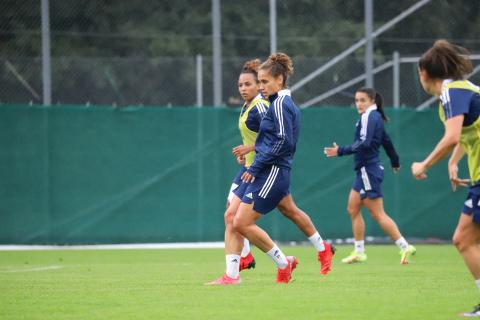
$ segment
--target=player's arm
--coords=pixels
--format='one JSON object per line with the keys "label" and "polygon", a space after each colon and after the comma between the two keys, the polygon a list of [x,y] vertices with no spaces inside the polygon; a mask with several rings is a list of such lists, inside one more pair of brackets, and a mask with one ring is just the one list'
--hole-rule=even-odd
{"label": "player's arm", "polygon": [[[254,159],[254,162],[247,171],[250,175],[255,176],[264,168],[269,165],[273,164],[279,156],[281,150],[281,146],[284,142],[285,138],[275,135],[276,139],[272,139],[272,145],[265,148],[256,148],[257,152]],[[259,150],[267,149],[263,151],[259,151]]]}
{"label": "player's arm", "polygon": [[339,146],[334,142],[332,147],[328,147],[324,148],[324,152],[327,157],[331,157],[349,155],[358,152],[359,149],[364,148],[369,148],[371,144],[375,132],[376,124],[374,118],[370,119],[370,123],[367,125],[368,118],[362,117],[361,122],[362,120],[362,128],[363,128],[361,133],[360,140],[355,141],[353,144],[345,146]]}
{"label": "player's arm", "polygon": [[338,146],[334,141],[331,147],[325,147],[324,150],[324,154],[328,157],[334,157],[348,155],[355,153],[356,153],[359,148],[363,142],[364,141],[358,140],[360,141],[355,141],[353,144],[344,146]]}
{"label": "player's arm", "polygon": [[395,172],[398,172],[400,169],[400,165],[398,153],[396,151],[392,141],[386,131],[384,129],[382,141],[382,145],[386,153],[390,160],[391,164],[392,167]]}
{"label": "player's arm", "polygon": [[464,115],[468,113],[471,96],[471,91],[460,89],[447,89],[442,91],[441,102],[442,100],[443,113],[445,117],[445,131],[443,136],[429,156],[421,162],[414,162],[411,167],[412,173],[417,179],[424,179],[427,177],[425,173],[429,168],[448,155],[460,141],[462,128],[464,119]]}
{"label": "player's arm", "polygon": [[288,118],[288,113],[285,112],[286,117],[284,117],[282,112],[275,112],[273,105],[268,111],[272,116],[273,121],[270,130],[274,132],[270,137],[268,146],[267,144],[260,145],[255,147],[256,154],[254,160],[254,162],[242,177],[242,181],[247,182],[253,181],[253,178],[265,167],[274,163],[281,153],[286,140],[286,134],[291,134],[292,130],[292,126],[291,122]]}
{"label": "player's arm", "polygon": [[457,186],[468,186],[470,181],[469,179],[460,179],[458,176],[458,162],[462,159],[465,154],[465,152],[460,143],[458,143],[455,147],[449,160],[448,165],[449,178],[452,186],[452,189],[455,193]]}
{"label": "player's arm", "polygon": [[357,142],[356,140],[353,144],[344,146],[338,146],[337,154],[340,156],[348,155],[356,153],[361,146],[364,142],[365,141],[359,140]]}
{"label": "player's arm", "polygon": [[236,159],[238,164],[244,166],[245,164],[245,156],[237,156]]}
{"label": "player's arm", "polygon": [[239,145],[235,147],[232,150],[233,155],[237,156],[235,157],[240,157],[245,155],[253,151],[255,151],[255,145]]}
{"label": "player's arm", "polygon": [[253,181],[255,176],[264,168],[269,165],[273,164],[278,157],[278,153],[272,153],[275,151],[272,147],[268,147],[269,150],[265,152],[259,152],[258,149],[254,159],[254,163],[250,167],[242,176],[242,181],[247,183]]}
{"label": "player's arm", "polygon": [[464,118],[464,114],[460,114],[445,121],[445,132],[443,137],[438,143],[434,149],[428,156],[428,157],[421,162],[414,162],[411,167],[412,173],[417,179],[422,179],[426,178],[425,172],[439,161],[448,155],[460,141],[462,126]]}

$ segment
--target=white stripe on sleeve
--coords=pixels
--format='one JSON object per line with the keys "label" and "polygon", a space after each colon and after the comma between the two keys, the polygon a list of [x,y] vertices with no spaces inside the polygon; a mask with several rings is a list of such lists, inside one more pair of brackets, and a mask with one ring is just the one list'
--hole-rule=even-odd
{"label": "white stripe on sleeve", "polygon": [[278,136],[280,140],[276,142],[276,143],[272,149],[273,154],[274,153],[278,152],[281,148],[284,142],[285,136],[284,126],[283,119],[283,110],[282,105],[284,97],[283,95],[282,97],[278,98],[274,103],[274,108],[275,114],[278,120],[278,124],[279,128]]}
{"label": "white stripe on sleeve", "polygon": [[369,113],[365,112],[361,117],[361,124],[360,139],[361,141],[365,141],[366,139],[367,132],[368,120]]}

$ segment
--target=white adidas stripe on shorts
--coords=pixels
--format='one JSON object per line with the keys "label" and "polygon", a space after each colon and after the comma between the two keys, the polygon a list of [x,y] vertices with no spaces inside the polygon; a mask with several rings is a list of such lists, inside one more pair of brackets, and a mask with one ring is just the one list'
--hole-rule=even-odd
{"label": "white adidas stripe on shorts", "polygon": [[270,172],[268,177],[265,183],[259,193],[259,196],[263,198],[266,198],[274,183],[279,171],[279,167],[273,165]]}

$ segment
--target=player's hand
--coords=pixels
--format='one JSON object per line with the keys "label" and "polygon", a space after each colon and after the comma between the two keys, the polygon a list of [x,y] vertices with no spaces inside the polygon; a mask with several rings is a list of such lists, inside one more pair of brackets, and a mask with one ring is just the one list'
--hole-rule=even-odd
{"label": "player's hand", "polygon": [[242,176],[241,179],[244,183],[249,183],[254,181],[255,179],[255,177],[251,175],[248,171],[245,171]]}
{"label": "player's hand", "polygon": [[392,169],[395,174],[399,172],[401,167],[399,166],[397,167],[392,167]]}
{"label": "player's hand", "polygon": [[338,146],[334,141],[332,147],[325,147],[324,150],[324,154],[328,157],[334,157],[338,156]]}
{"label": "player's hand", "polygon": [[237,156],[236,159],[237,159],[237,163],[241,165],[245,165],[245,157],[243,156]]}
{"label": "player's hand", "polygon": [[418,180],[422,180],[427,178],[426,172],[426,168],[423,162],[414,162],[413,164],[412,162],[411,169],[412,175]]}
{"label": "player's hand", "polygon": [[449,173],[449,177],[452,187],[453,192],[455,192],[458,186],[468,187],[470,182],[470,179],[464,179],[458,178],[458,167],[457,165],[449,164],[448,169]]}
{"label": "player's hand", "polygon": [[251,152],[250,147],[248,146],[242,145],[238,145],[240,146],[237,146],[232,149],[232,152],[235,156],[240,157],[238,156],[243,156]]}

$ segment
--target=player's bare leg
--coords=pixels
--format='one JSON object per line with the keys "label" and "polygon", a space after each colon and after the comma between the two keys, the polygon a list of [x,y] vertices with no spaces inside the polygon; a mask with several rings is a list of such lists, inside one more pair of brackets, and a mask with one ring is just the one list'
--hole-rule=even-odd
{"label": "player's bare leg", "polygon": [[390,236],[391,239],[395,241],[395,244],[399,247],[401,257],[400,264],[408,264],[410,256],[416,254],[416,248],[409,244],[401,234],[396,223],[391,218],[384,210],[383,202],[383,198],[379,197],[374,199],[365,198],[362,203],[367,207],[370,212],[372,217],[380,226],[385,233]]}
{"label": "player's bare leg", "polygon": [[271,257],[271,258],[277,266],[278,270],[277,275],[277,282],[282,283],[287,283],[290,281],[291,275],[298,262],[295,257],[287,257],[271,239],[267,233],[263,229],[256,225],[256,222],[262,215],[253,209],[253,203],[247,204],[242,202],[240,205],[234,220],[234,228],[254,245]]}
{"label": "player's bare leg", "polygon": [[328,274],[331,269],[331,263],[336,249],[328,243],[323,241],[323,240],[313,223],[310,217],[296,205],[291,194],[287,194],[279,203],[277,207],[282,214],[296,224],[300,230],[304,233],[317,250],[317,258],[321,265],[320,274]]}
{"label": "player's bare leg", "polygon": [[[474,279],[475,283],[480,291],[480,225],[472,222],[472,216],[461,213],[458,224],[453,237],[453,242],[459,252],[462,256],[468,268]],[[479,304],[473,308],[473,311],[462,313],[461,316],[470,317],[480,317],[480,304]]]}
{"label": "player's bare leg", "polygon": [[359,262],[364,262],[367,260],[367,256],[365,252],[364,242],[365,236],[365,223],[361,211],[362,201],[359,192],[353,189],[351,189],[348,200],[347,211],[350,217],[352,225],[352,229],[354,238],[354,250],[346,257],[342,259],[342,262],[349,264]]}

